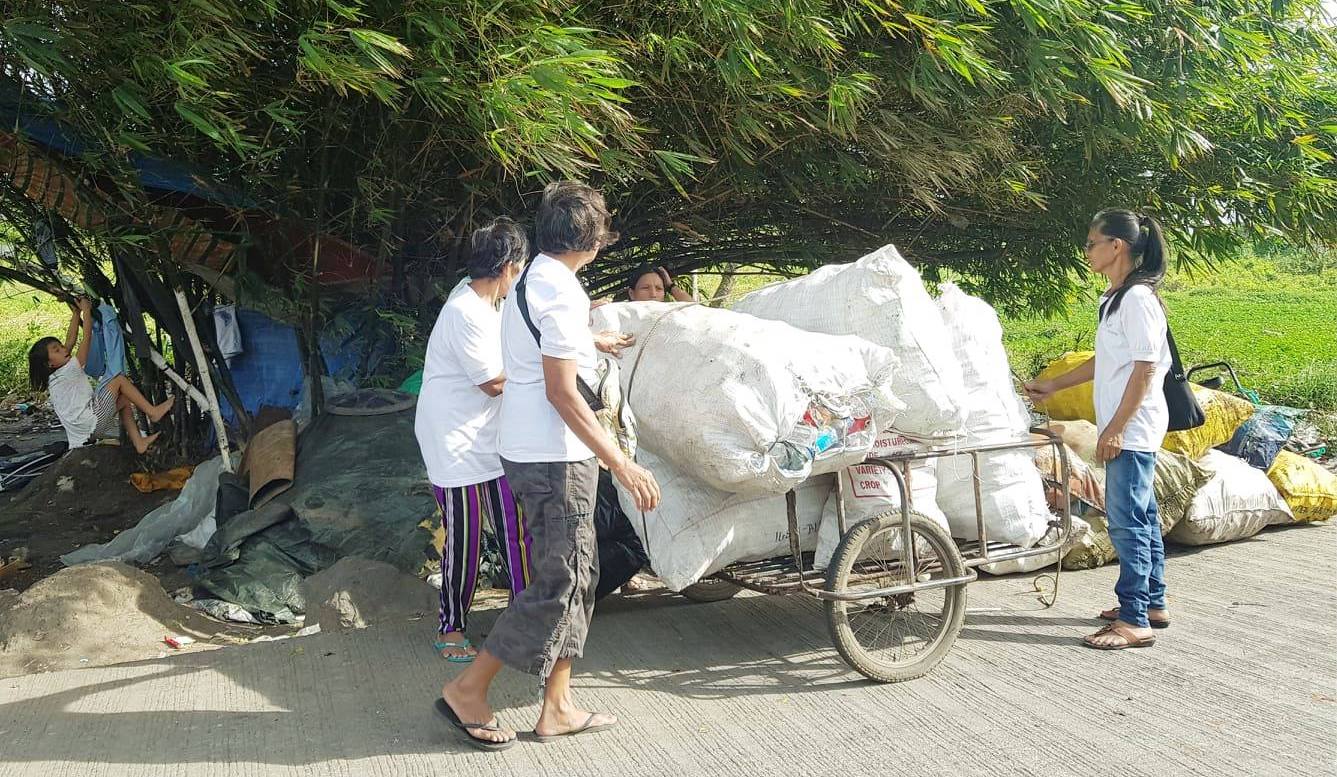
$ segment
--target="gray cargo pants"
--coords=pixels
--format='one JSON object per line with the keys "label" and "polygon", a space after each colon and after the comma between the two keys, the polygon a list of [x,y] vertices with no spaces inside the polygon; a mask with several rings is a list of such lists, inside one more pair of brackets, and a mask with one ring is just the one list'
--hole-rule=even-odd
{"label": "gray cargo pants", "polygon": [[556,660],[581,657],[592,616],[599,571],[593,515],[595,507],[598,477],[597,459],[574,462],[523,463],[502,460],[506,478],[522,507],[532,538],[529,585],[511,603],[497,620],[484,647],[509,667],[547,679]]}

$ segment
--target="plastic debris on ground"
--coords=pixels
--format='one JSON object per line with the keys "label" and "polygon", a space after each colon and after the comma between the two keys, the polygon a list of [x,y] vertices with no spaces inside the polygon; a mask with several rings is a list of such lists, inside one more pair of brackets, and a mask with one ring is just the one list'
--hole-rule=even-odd
{"label": "plastic debris on ground", "polygon": [[176,499],[150,512],[134,527],[123,532],[107,543],[87,545],[61,557],[61,561],[68,566],[97,561],[118,560],[145,565],[161,554],[176,537],[191,532],[213,513],[219,475],[222,470],[222,457],[215,457],[199,465],[189,479]]}

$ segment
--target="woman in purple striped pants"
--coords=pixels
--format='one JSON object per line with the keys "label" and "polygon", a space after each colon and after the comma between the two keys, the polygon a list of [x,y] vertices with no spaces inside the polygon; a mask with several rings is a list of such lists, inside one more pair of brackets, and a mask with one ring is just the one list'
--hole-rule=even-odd
{"label": "woman in purple striped pants", "polygon": [[477,653],[464,632],[478,579],[484,524],[489,522],[502,549],[512,597],[523,591],[529,580],[531,539],[521,510],[505,478],[497,450],[496,416],[505,382],[502,366],[499,301],[507,294],[528,256],[528,239],[516,223],[504,216],[473,232],[468,266],[470,277],[453,289],[430,334],[414,427],[441,515],[446,538],[443,549],[440,624],[436,648],[449,662],[470,663]]}

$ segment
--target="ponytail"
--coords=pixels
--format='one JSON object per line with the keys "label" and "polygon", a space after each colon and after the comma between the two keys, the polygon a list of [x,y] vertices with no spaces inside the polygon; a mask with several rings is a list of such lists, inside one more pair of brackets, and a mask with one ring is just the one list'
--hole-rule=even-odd
{"label": "ponytail", "polygon": [[1109,315],[1117,310],[1126,291],[1136,285],[1146,285],[1154,291],[1163,279],[1167,269],[1168,251],[1161,225],[1153,217],[1123,209],[1110,209],[1099,212],[1093,219],[1091,226],[1107,237],[1120,239],[1129,245],[1133,264],[1133,269],[1120,287],[1111,292],[1110,301],[1101,315]]}

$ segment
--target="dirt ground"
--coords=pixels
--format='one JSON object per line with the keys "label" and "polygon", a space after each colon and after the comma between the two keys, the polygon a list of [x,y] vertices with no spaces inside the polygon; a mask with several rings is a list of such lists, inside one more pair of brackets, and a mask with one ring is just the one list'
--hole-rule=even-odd
{"label": "dirt ground", "polygon": [[[17,491],[0,493],[0,560],[9,558],[17,549],[26,548],[30,567],[0,577],[0,588],[25,589],[64,567],[58,557],[86,544],[106,542],[136,523],[150,511],[175,497],[178,491],[160,491],[148,494],[139,493],[129,482],[130,474],[160,465],[137,455],[131,447],[97,446],[78,449],[62,457],[43,474]],[[0,416],[0,443],[22,454],[64,440],[64,433],[49,410],[25,416]],[[185,583],[184,575],[166,560],[149,570],[160,577],[168,591]]]}

